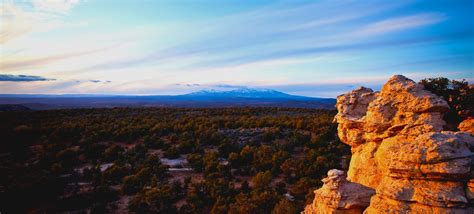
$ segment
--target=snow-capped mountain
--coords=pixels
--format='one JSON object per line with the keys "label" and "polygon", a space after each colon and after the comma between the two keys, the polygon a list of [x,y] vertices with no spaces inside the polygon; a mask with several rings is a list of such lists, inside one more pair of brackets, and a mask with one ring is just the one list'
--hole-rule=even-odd
{"label": "snow-capped mountain", "polygon": [[195,92],[184,95],[190,97],[225,97],[246,98],[289,98],[294,97],[303,98],[299,96],[290,95],[285,93],[270,89],[242,88],[236,88],[238,89],[224,91],[212,89],[205,89]]}

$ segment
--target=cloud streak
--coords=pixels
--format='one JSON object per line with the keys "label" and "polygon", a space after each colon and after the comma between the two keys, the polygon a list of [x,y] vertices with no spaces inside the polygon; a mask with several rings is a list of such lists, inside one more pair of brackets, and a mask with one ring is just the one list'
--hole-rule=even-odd
{"label": "cloud streak", "polygon": [[49,12],[54,13],[58,13],[62,14],[66,13],[70,10],[75,6],[80,3],[80,0],[32,0],[32,3],[35,8],[41,11]]}
{"label": "cloud streak", "polygon": [[30,15],[18,8],[11,4],[5,3],[0,3],[0,19],[2,23],[0,29],[0,44],[3,44],[28,32],[33,28],[33,24],[30,19],[31,19]]}
{"label": "cloud streak", "polygon": [[[310,47],[294,49],[290,48],[286,50],[276,51],[265,53],[250,53],[243,56],[215,59],[217,60],[205,60],[196,64],[189,65],[188,68],[204,67],[209,66],[213,67],[228,66],[237,66],[249,64],[254,64],[260,62],[264,63],[269,60],[275,60],[296,57],[312,56],[316,55],[323,56],[324,54],[345,52],[352,51],[365,51],[375,49],[382,49],[393,47],[398,47],[431,43],[469,38],[473,35],[473,31],[467,31],[463,32],[459,32],[448,34],[433,36],[425,36],[416,38],[400,39],[389,39],[381,41],[366,41],[355,43],[356,42],[315,47]],[[298,60],[295,60],[294,63],[298,63]]]}
{"label": "cloud streak", "polygon": [[76,5],[80,3],[80,0],[31,0],[31,2],[25,1],[22,3],[29,3],[33,6],[28,10],[16,4],[15,1],[7,1],[0,2],[0,18],[2,22],[0,29],[0,44],[3,44],[33,31],[38,31],[38,32],[51,30],[59,26],[60,19]]}
{"label": "cloud streak", "polygon": [[107,84],[112,82],[108,80],[107,81],[97,80],[89,80],[89,82],[94,83],[102,83]]}
{"label": "cloud streak", "polygon": [[39,76],[27,75],[16,75],[4,74],[0,74],[0,81],[7,82],[25,82],[44,81],[53,81],[56,79],[47,78]]}
{"label": "cloud streak", "polygon": [[[185,28],[201,30],[192,33],[197,35],[189,40],[169,47],[161,47],[144,55],[95,65],[82,69],[82,71],[99,70],[111,70],[148,65],[178,61],[188,57],[210,56],[213,60],[204,59],[190,65],[197,66],[204,63],[204,67],[213,67],[212,61],[223,61],[231,52],[231,58],[248,57],[255,55],[269,55],[276,52],[287,51],[293,49],[306,47],[310,44],[318,44],[329,38],[333,38],[332,34],[350,34],[345,27],[333,27],[337,23],[345,23],[400,6],[396,4],[386,4],[378,7],[371,4],[359,4],[343,1],[343,3],[331,5],[327,2],[315,3],[297,7],[274,6],[245,13],[238,14],[207,22],[197,22],[190,26],[182,26]],[[359,9],[357,13],[347,13],[344,8],[348,7]],[[326,18],[331,12],[339,15]],[[313,13],[318,9],[320,13]]]}
{"label": "cloud streak", "polygon": [[66,53],[55,55],[43,57],[32,58],[5,60],[0,60],[0,68],[7,71],[14,70],[12,71],[19,70],[44,65],[51,63],[68,59],[96,53],[108,50],[116,46],[110,46],[112,47],[107,47],[90,50],[76,52]]}
{"label": "cloud streak", "polygon": [[363,27],[353,33],[353,35],[362,37],[367,36],[371,36],[393,32],[405,30],[413,28],[425,26],[435,24],[440,22],[446,19],[445,15],[438,13],[424,13],[420,14],[408,16],[392,18],[376,22]]}
{"label": "cloud streak", "polygon": [[389,4],[376,7],[372,5],[353,5],[364,12],[356,14],[346,14],[343,8],[351,6],[351,3],[346,3],[345,7],[334,7],[329,11],[339,14],[326,19],[323,15],[313,15],[312,9],[321,9],[323,5],[317,4],[291,9],[281,9],[263,10],[258,13],[245,14],[229,17],[220,21],[213,22],[209,28],[198,25],[193,28],[203,28],[206,34],[198,36],[191,41],[170,47],[158,49],[146,55],[129,59],[113,61],[84,68],[82,71],[123,69],[128,67],[132,68],[137,66],[172,63],[176,61],[181,62],[186,58],[199,58],[183,66],[183,68],[208,68],[219,67],[223,65],[238,65],[285,58],[292,58],[302,56],[351,50],[361,50],[387,47],[387,46],[412,44],[430,41],[429,36],[399,39],[386,38],[373,42],[371,38],[385,34],[404,31],[436,24],[446,19],[445,15],[441,13],[426,13],[388,18],[380,21],[351,24],[355,20],[373,15],[398,6]]}

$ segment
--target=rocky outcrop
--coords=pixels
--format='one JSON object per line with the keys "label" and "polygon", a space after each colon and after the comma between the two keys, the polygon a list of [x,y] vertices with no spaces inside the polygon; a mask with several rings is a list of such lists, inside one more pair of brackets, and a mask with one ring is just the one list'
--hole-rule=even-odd
{"label": "rocky outcrop", "polygon": [[[358,200],[360,192],[350,188],[328,188],[334,178],[327,177],[322,188],[315,191],[315,200],[304,212],[309,213],[455,213],[472,213],[471,205],[474,200],[473,153],[470,151],[474,148],[473,119],[466,121],[459,126],[460,132],[443,131],[443,114],[450,109],[445,100],[424,89],[423,86],[403,76],[398,75],[392,77],[382,88],[379,93],[363,87],[338,97],[336,106],[338,111],[334,121],[338,123],[338,134],[341,141],[351,146],[352,156],[347,174],[347,179],[338,177],[339,186],[353,186],[357,184],[376,191],[368,205],[365,200],[350,202],[357,205],[357,209],[347,208],[347,198]],[[374,193],[365,190],[363,194]],[[342,197],[334,199],[333,195]],[[336,205],[330,201],[337,201]]]}
{"label": "rocky outcrop", "polygon": [[315,191],[315,198],[313,203],[307,206],[304,213],[360,213],[369,205],[371,196],[375,193],[373,189],[364,186],[360,184],[347,181],[345,171],[334,169],[328,172],[328,177],[322,180],[324,184],[323,187]]}
{"label": "rocky outcrop", "polygon": [[469,118],[465,120],[460,123],[458,127],[460,131],[472,133],[470,134],[474,134],[474,118]]}

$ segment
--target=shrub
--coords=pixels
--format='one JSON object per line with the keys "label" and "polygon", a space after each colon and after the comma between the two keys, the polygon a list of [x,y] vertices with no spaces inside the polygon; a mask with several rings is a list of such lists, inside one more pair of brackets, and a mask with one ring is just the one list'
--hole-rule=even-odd
{"label": "shrub", "polygon": [[447,101],[450,108],[450,111],[445,114],[444,119],[447,123],[446,129],[451,130],[455,130],[458,124],[463,120],[469,117],[473,117],[474,111],[474,87],[464,80],[459,81],[455,80],[450,80],[447,78],[441,77],[436,78],[423,79],[420,82],[426,90],[428,90],[437,95],[443,97]]}

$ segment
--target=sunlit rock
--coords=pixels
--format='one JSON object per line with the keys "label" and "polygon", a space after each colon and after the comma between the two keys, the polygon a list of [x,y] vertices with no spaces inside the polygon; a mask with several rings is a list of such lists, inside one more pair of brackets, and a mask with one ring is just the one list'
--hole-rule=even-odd
{"label": "sunlit rock", "polygon": [[[316,190],[314,202],[305,209],[305,213],[469,213],[473,212],[474,193],[473,150],[474,146],[473,119],[468,119],[459,125],[460,132],[442,131],[445,124],[443,116],[449,109],[447,102],[440,97],[424,89],[423,86],[401,75],[396,75],[389,79],[379,93],[363,87],[338,97],[336,106],[338,110],[335,120],[338,124],[338,134],[342,142],[351,146],[352,154],[346,181],[344,172],[331,170],[320,189]],[[367,204],[368,193],[374,189],[375,193]]]}

